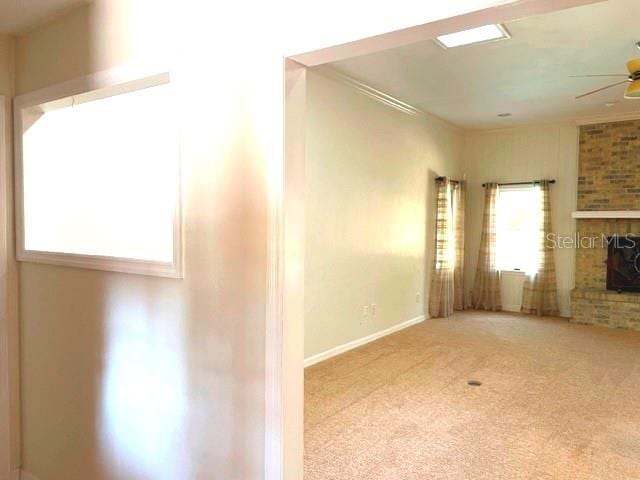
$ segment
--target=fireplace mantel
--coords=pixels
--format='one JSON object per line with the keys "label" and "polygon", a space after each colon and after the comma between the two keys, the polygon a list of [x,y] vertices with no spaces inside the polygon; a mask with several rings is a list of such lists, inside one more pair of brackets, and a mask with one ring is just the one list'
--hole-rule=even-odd
{"label": "fireplace mantel", "polygon": [[584,210],[580,211],[574,211],[572,214],[572,218],[577,219],[640,219],[640,210],[621,210],[613,211],[615,210],[607,211],[587,211]]}

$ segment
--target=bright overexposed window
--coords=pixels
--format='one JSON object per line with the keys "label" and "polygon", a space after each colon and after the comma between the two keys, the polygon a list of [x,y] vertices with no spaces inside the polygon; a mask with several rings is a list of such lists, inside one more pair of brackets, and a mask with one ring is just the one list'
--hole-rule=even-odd
{"label": "bright overexposed window", "polygon": [[539,196],[534,186],[500,186],[499,191],[496,215],[497,233],[497,265],[499,270],[508,271],[517,271],[530,272],[534,270],[538,261],[539,209]]}
{"label": "bright overexposed window", "polygon": [[171,87],[166,74],[135,82],[82,93],[21,109],[20,116],[22,127],[19,156],[20,208],[18,214],[20,219],[19,259],[140,273],[177,276],[179,263],[179,155],[177,129],[172,108]]}

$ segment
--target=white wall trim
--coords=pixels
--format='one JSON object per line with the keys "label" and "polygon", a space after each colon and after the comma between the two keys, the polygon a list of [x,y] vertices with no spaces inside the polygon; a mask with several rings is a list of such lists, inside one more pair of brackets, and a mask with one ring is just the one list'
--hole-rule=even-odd
{"label": "white wall trim", "polygon": [[413,116],[425,115],[427,113],[422,110],[398,99],[350,76],[338,71],[332,67],[326,66],[316,67],[314,71],[326,77],[330,78],[350,87],[358,92],[390,107]]}
{"label": "white wall trim", "polygon": [[602,114],[578,117],[574,116],[545,121],[535,121],[527,123],[490,128],[465,128],[450,122],[433,114],[412,105],[339,71],[328,65],[314,67],[313,71],[353,89],[362,94],[391,108],[412,116],[427,116],[436,120],[451,128],[471,135],[475,134],[490,133],[503,130],[514,130],[520,128],[528,128],[534,126],[545,126],[557,124],[574,123],[578,126],[640,119],[640,112],[625,112],[613,114]]}
{"label": "white wall trim", "polygon": [[40,104],[52,102],[66,97],[86,94],[90,92],[109,88],[114,93],[121,90],[126,84],[133,84],[138,88],[161,84],[161,82],[167,83],[169,79],[166,67],[152,70],[146,68],[142,69],[132,63],[123,65],[66,81],[16,96],[13,101],[15,109],[23,109]]}
{"label": "white wall trim", "polygon": [[419,316],[367,336],[330,349],[324,352],[312,356],[305,359],[304,364],[305,368],[309,367],[316,364],[359,347],[379,339],[418,324],[426,320],[426,315],[421,315]]}
{"label": "white wall trim", "polygon": [[354,90],[359,93],[372,99],[388,107],[409,115],[427,117],[440,123],[446,127],[459,132],[464,132],[463,128],[447,121],[431,113],[414,106],[358,80],[335,69],[327,65],[314,67],[314,72],[338,82]]}
{"label": "white wall trim", "polygon": [[[0,258],[0,352],[1,356],[0,361],[0,425],[4,425],[0,431],[0,479],[13,479],[10,456],[11,448],[10,429],[4,427],[10,425],[11,411],[10,406],[11,402],[10,361],[9,351],[10,337],[9,323],[7,317],[7,281],[8,259],[7,210],[4,200],[0,205]],[[0,191],[5,196],[7,191],[6,165],[7,149],[5,132],[6,124],[6,98],[0,94]]]}
{"label": "white wall trim", "polygon": [[606,114],[580,117],[576,119],[576,124],[579,126],[596,124],[617,122],[621,121],[638,120],[640,119],[640,112],[636,111],[637,112],[630,112],[614,114]]}
{"label": "white wall trim", "polygon": [[264,480],[301,480],[303,476],[304,396],[304,277],[305,221],[304,211],[305,183],[304,173],[305,163],[307,68],[291,59],[285,59],[283,76],[285,89],[284,122],[284,158],[274,157],[268,166],[268,191],[269,195],[268,224],[267,306],[265,332],[265,461]]}
{"label": "white wall trim", "polygon": [[16,259],[20,261],[89,269],[174,278],[183,278],[183,231],[181,211],[181,170],[179,157],[175,206],[173,217],[173,258],[171,262],[150,261],[94,255],[73,254],[60,252],[32,251],[25,249],[23,171],[22,165],[23,155],[22,140],[25,129],[24,119],[34,115],[40,115],[47,110],[151,87],[171,83],[170,73],[166,72],[143,76],[142,71],[128,66],[122,66],[85,76],[18,96],[14,98],[14,117],[13,121],[14,137]]}
{"label": "white wall trim", "polygon": [[0,212],[0,426],[0,480],[30,480],[22,475],[18,468],[20,460],[21,432],[20,427],[19,398],[20,394],[19,383],[19,363],[18,312],[11,309],[11,301],[17,302],[18,287],[12,248],[14,232],[11,226],[13,195],[10,134],[10,111],[8,98],[0,94],[0,194],[2,198]]}
{"label": "white wall trim", "polygon": [[[267,184],[269,199],[267,225],[267,276],[266,280],[267,290],[265,324],[265,434],[264,454],[265,458],[264,480],[282,480],[284,476],[283,472],[284,458],[283,446],[284,428],[283,404],[284,400],[283,375],[283,321],[284,317],[283,308],[284,298],[283,275],[284,245],[284,223],[282,218],[284,202],[284,162],[274,161],[268,168]],[[285,71],[284,82],[286,87],[295,85]],[[284,71],[289,63],[285,61]]]}

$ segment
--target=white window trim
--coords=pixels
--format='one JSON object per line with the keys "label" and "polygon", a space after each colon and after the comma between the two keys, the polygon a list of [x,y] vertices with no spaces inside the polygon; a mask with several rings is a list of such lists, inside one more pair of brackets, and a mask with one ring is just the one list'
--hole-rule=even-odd
{"label": "white window trim", "polygon": [[181,169],[179,160],[176,206],[173,222],[173,262],[149,261],[116,257],[55,252],[26,250],[24,242],[24,204],[22,156],[23,119],[25,112],[29,109],[61,100],[60,107],[72,96],[81,96],[84,101],[101,98],[127,91],[166,84],[170,81],[169,73],[151,74],[127,66],[123,66],[72,80],[15,97],[13,102],[14,120],[15,193],[16,235],[16,257],[19,261],[124,273],[176,278],[183,278],[183,255],[182,251],[183,239],[181,188]]}

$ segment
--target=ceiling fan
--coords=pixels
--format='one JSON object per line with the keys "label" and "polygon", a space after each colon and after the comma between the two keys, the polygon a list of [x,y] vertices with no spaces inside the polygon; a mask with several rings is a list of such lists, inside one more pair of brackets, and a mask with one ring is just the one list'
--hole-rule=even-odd
{"label": "ceiling fan", "polygon": [[627,64],[628,74],[606,74],[584,75],[573,75],[569,77],[575,78],[598,77],[626,77],[625,80],[602,87],[577,96],[576,100],[610,88],[624,84],[628,84],[624,94],[624,98],[629,99],[640,99],[640,58],[636,58],[628,61]]}

